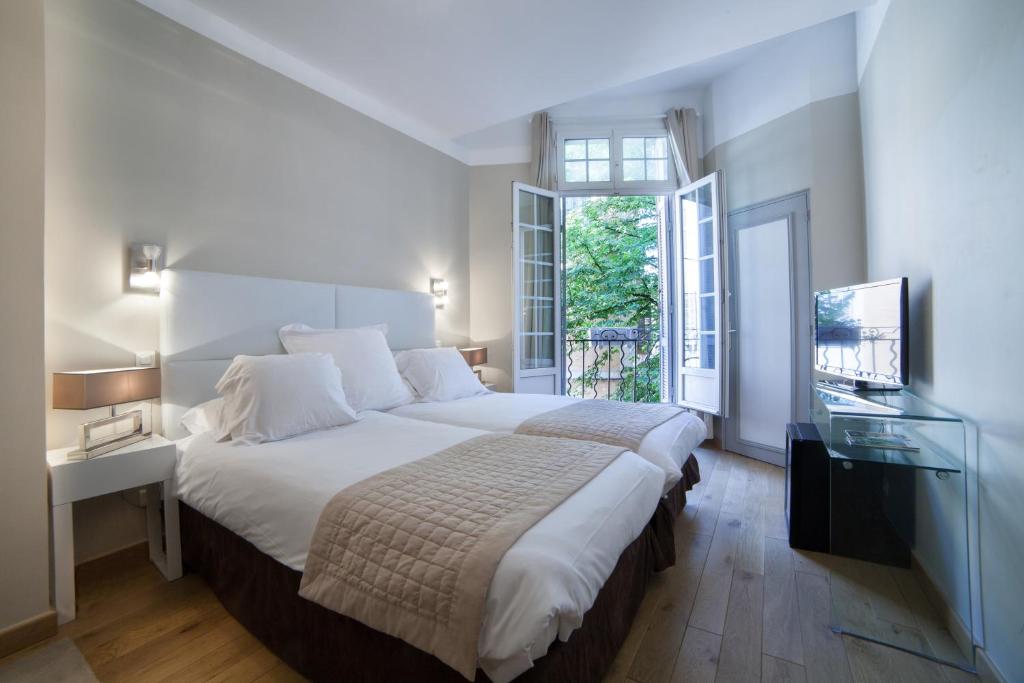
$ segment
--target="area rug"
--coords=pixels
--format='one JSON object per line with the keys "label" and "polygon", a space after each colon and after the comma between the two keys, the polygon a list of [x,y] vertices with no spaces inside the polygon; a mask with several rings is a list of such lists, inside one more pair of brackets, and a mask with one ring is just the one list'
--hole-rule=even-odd
{"label": "area rug", "polygon": [[23,656],[16,656],[0,665],[0,681],[8,683],[99,683],[82,654],[71,640],[61,639]]}

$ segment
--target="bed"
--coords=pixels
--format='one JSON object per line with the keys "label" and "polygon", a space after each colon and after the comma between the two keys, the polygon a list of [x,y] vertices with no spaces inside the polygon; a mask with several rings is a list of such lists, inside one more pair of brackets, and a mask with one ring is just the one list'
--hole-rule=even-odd
{"label": "bed", "polygon": [[[417,402],[394,408],[388,412],[398,416],[502,433],[513,433],[525,421],[538,415],[561,408],[580,399],[564,396],[527,394],[512,394],[491,392],[477,396],[442,402]],[[694,450],[707,436],[703,421],[692,413],[684,412],[653,429],[644,438],[637,453],[642,457],[658,467],[665,473],[664,493],[673,513],[677,515],[685,503],[685,492],[700,480],[698,464],[692,454]]]}
{"label": "bed", "polygon": [[[314,522],[327,497],[380,469],[424,457],[448,444],[471,439],[480,430],[367,412],[357,424],[244,449],[218,443],[209,435],[186,436],[179,424],[184,411],[214,396],[213,386],[235,355],[281,353],[276,331],[281,325],[298,322],[318,327],[353,327],[387,321],[390,342],[395,348],[429,346],[433,339],[433,300],[424,294],[196,272],[165,270],[161,295],[162,419],[164,432],[179,443],[178,490],[181,506],[183,557],[187,567],[202,574],[231,613],[271,649],[300,672],[316,680],[466,680],[436,657],[297,595]],[[478,680],[594,680],[604,674],[626,636],[651,574],[675,561],[665,555],[664,537],[671,539],[671,523],[657,512],[665,474],[637,455],[626,451],[516,541],[501,561],[488,594],[484,628],[480,631]]]}

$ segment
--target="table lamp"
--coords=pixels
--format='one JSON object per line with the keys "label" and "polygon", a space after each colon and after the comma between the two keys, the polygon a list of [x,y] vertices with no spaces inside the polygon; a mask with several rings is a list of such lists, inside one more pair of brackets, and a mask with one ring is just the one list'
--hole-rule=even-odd
{"label": "table lamp", "polygon": [[482,372],[477,366],[488,363],[487,347],[472,347],[459,349],[467,363],[474,371],[478,379],[482,382]]}
{"label": "table lamp", "polygon": [[150,437],[150,430],[144,430],[141,410],[137,409],[116,415],[115,405],[159,398],[161,389],[159,367],[129,367],[108,369],[53,373],[53,390],[52,405],[53,409],[86,410],[101,407],[110,407],[110,416],[83,423],[79,426],[78,449],[68,454],[68,460],[84,459],[98,456]]}

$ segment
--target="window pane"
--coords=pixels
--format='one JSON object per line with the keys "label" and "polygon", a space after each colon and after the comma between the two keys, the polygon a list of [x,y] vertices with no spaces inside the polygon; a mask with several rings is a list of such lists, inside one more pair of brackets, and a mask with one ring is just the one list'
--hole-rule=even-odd
{"label": "window pane", "polygon": [[647,180],[666,180],[667,178],[666,160],[648,160],[646,163]]}
{"label": "window pane", "polygon": [[702,331],[713,331],[716,329],[715,320],[715,296],[706,296],[701,298],[701,313],[700,326]]}
{"label": "window pane", "polygon": [[586,182],[587,178],[586,162],[584,161],[565,162],[565,178],[566,182]]}
{"label": "window pane", "polygon": [[537,195],[536,199],[537,213],[537,220],[536,225],[552,227],[553,223],[553,213],[554,199],[541,195]]}
{"label": "window pane", "polygon": [[522,273],[522,297],[554,297],[554,276],[553,265],[537,265],[533,263],[524,262]]}
{"label": "window pane", "polygon": [[535,219],[534,202],[535,194],[520,189],[519,198],[519,222],[533,224]]}
{"label": "window pane", "polygon": [[650,137],[646,139],[646,157],[651,158],[667,158],[667,142],[665,137]]}
{"label": "window pane", "polygon": [[711,190],[710,185],[706,184],[698,188],[699,219],[703,219],[711,216]]}
{"label": "window pane", "polygon": [[527,300],[523,302],[522,313],[522,330],[525,332],[553,332],[554,324],[553,302],[547,301]]}
{"label": "window pane", "polygon": [[623,179],[626,181],[641,181],[645,179],[644,172],[644,161],[640,160],[623,160]]}
{"label": "window pane", "polygon": [[605,160],[606,161],[592,161],[588,162],[589,170],[589,179],[591,182],[600,181],[608,181],[610,178],[610,171],[609,162]]}
{"label": "window pane", "polygon": [[553,232],[549,231],[539,230],[536,235],[536,250],[535,259],[539,261],[550,263],[554,263],[554,255],[553,251],[554,247]]}
{"label": "window pane", "polygon": [[712,293],[714,290],[714,260],[709,258],[700,260],[700,293]]}
{"label": "window pane", "polygon": [[707,369],[715,369],[715,334],[708,334],[706,335],[701,335],[701,363],[699,367]]}
{"label": "window pane", "polygon": [[537,233],[544,232],[527,228],[522,228],[522,258],[526,260],[538,260],[537,249]]}
{"label": "window pane", "polygon": [[523,335],[521,341],[521,369],[532,369],[554,366],[554,335]]}
{"label": "window pane", "polygon": [[713,226],[710,220],[699,225],[699,256],[709,256],[713,254],[714,245],[713,242]]}
{"label": "window pane", "polygon": [[589,159],[609,159],[609,143],[608,139],[590,139],[588,142],[588,152],[587,154]]}
{"label": "window pane", "polygon": [[623,158],[630,159],[644,158],[644,142],[643,138],[632,137],[623,138]]}
{"label": "window pane", "polygon": [[586,140],[579,139],[577,140],[566,140],[564,144],[564,148],[565,160],[586,159]]}

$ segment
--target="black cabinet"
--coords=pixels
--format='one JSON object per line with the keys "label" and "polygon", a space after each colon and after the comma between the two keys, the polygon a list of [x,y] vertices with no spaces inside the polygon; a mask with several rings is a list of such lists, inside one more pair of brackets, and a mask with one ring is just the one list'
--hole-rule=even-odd
{"label": "black cabinet", "polygon": [[896,566],[909,567],[911,559],[910,548],[914,541],[915,469],[896,465],[831,458],[815,426],[808,423],[787,424],[786,477],[786,509],[790,547],[836,554]]}
{"label": "black cabinet", "polygon": [[786,450],[786,516],[789,529],[789,543],[790,547],[821,552],[829,552],[829,458],[825,447],[814,424],[806,423],[789,423],[787,427]]}

